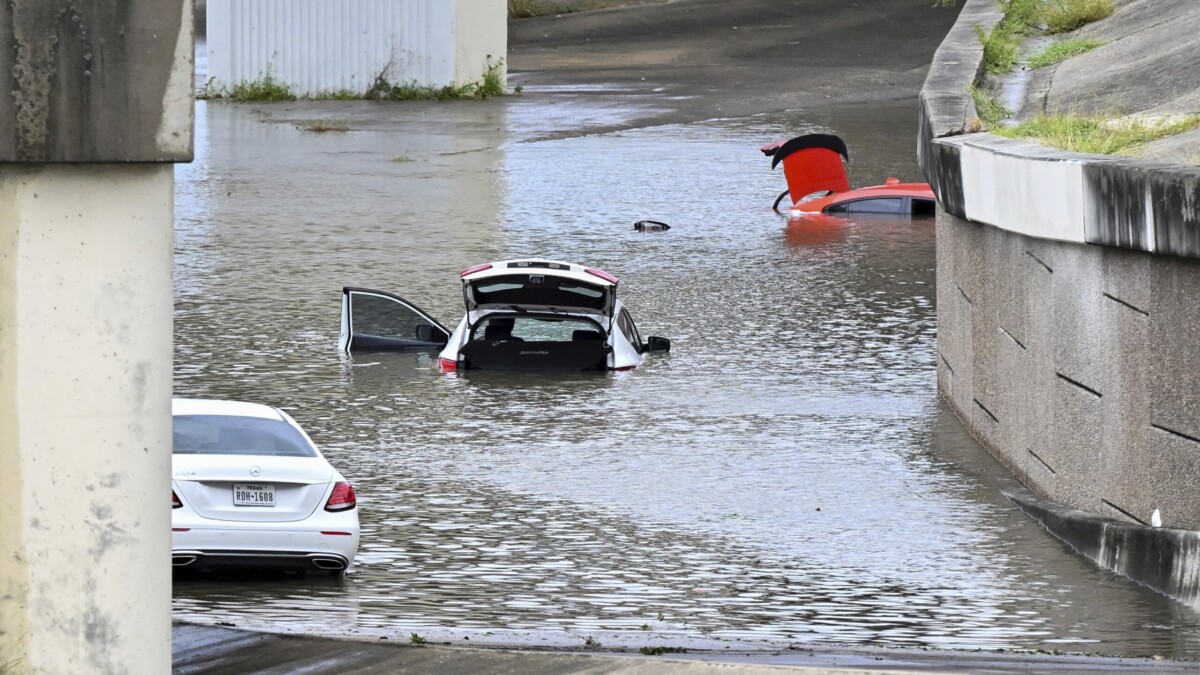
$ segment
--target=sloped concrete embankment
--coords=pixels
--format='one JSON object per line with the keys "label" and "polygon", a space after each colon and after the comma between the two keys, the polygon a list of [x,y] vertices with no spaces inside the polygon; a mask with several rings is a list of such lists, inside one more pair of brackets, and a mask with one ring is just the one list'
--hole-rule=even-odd
{"label": "sloped concrete embankment", "polygon": [[[919,160],[944,209],[938,216],[938,387],[969,430],[1034,492],[1051,503],[1024,509],[1076,549],[1106,566],[1182,600],[1200,600],[1200,587],[1192,571],[1200,568],[1196,531],[1200,526],[1200,358],[1200,168],[1187,159],[1188,137],[1158,142],[1176,162],[1072,153],[980,132],[968,88],[979,75],[982,50],[973,26],[989,28],[1002,17],[993,0],[967,0],[958,22],[938,50],[920,99]],[[1110,40],[1094,52],[1059,66],[1039,90],[1037,105],[1051,111],[1104,111],[1116,114],[1198,112],[1200,53],[1191,37],[1200,26],[1200,3],[1119,1],[1116,14],[1083,30]],[[1155,564],[1136,562],[1148,555],[1158,556]]]}

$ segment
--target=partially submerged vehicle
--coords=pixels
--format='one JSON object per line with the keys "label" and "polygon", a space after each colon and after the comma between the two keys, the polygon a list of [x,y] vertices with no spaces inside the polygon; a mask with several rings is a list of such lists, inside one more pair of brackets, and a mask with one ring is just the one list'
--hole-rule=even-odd
{"label": "partially submerged vehicle", "polygon": [[842,159],[848,160],[848,150],[843,140],[836,136],[825,134],[810,134],[763,146],[759,150],[772,159],[772,169],[782,163],[788,189],[778,196],[773,207],[778,213],[780,204],[787,196],[792,200],[789,215],[796,217],[818,214],[838,216],[868,214],[902,216],[934,216],[937,199],[928,183],[904,183],[890,176],[883,185],[851,189]]}
{"label": "partially submerged vehicle", "polygon": [[650,336],[643,342],[634,322],[617,294],[618,279],[601,270],[558,261],[524,259],[493,262],[474,266],[460,272],[466,313],[452,332],[427,313],[401,297],[381,291],[352,287],[344,287],[339,348],[346,352],[439,350],[438,367],[445,372],[470,369],[548,371],[627,370],[640,366],[646,353],[670,351],[669,339]]}

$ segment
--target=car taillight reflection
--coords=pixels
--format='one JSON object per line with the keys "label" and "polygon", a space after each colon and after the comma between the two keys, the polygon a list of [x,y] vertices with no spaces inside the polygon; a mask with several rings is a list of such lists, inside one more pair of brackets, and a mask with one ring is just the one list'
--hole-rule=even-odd
{"label": "car taillight reflection", "polygon": [[356,495],[351,485],[347,482],[337,482],[325,506],[325,510],[332,512],[347,510],[355,508],[356,504]]}
{"label": "car taillight reflection", "polygon": [[182,503],[174,491],[172,490],[171,494],[172,500],[172,508],[174,509],[182,507]]}

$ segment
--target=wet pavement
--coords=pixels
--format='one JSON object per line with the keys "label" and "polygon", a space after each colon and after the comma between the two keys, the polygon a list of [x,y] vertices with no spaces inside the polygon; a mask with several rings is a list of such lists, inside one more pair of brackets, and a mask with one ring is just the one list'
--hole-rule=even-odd
{"label": "wet pavement", "polygon": [[[359,492],[363,535],[359,559],[344,580],[214,576],[176,578],[174,618],[274,631],[406,640],[414,633],[440,642],[547,647],[681,645],[707,649],[844,645],[1062,651],[1189,658],[1200,656],[1200,614],[1074,556],[999,494],[1016,483],[962,428],[935,396],[934,222],[881,219],[796,227],[769,210],[784,181],[756,147],[811,130],[835,131],[849,142],[853,185],[920,176],[915,160],[916,102],[912,98],[725,117],[670,87],[534,76],[522,97],[434,104],[314,103],[197,106],[196,163],[177,167],[176,394],[278,404],[294,416]],[[339,354],[336,349],[341,285],[367,286],[401,294],[450,324],[462,315],[458,270],[485,260],[540,255],[598,266],[621,278],[621,292],[642,334],[671,337],[674,350],[629,373],[574,375],[440,374],[429,354]],[[632,222],[647,218],[671,223],[669,233],[635,233]],[[345,121],[347,133],[305,132],[313,119]]]}

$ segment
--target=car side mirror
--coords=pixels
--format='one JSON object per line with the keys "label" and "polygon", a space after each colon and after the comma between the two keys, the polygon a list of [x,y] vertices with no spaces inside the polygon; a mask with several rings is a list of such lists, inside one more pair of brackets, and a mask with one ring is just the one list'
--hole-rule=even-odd
{"label": "car side mirror", "polygon": [[427,342],[435,342],[433,326],[426,324],[421,324],[416,326],[415,331],[415,338],[420,341]]}
{"label": "car side mirror", "polygon": [[669,339],[663,337],[653,336],[649,336],[645,345],[644,346],[644,351],[653,352],[670,352],[671,344]]}

